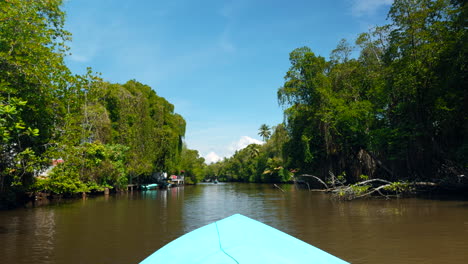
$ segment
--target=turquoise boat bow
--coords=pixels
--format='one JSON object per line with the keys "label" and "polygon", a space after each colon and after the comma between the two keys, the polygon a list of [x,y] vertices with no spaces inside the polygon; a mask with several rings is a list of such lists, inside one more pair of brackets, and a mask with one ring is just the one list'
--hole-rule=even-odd
{"label": "turquoise boat bow", "polygon": [[237,214],[202,227],[184,235],[173,241],[155,252],[140,263],[141,264],[168,263],[219,264],[242,263],[240,264],[284,263],[299,264],[303,263],[332,264],[343,264],[348,263],[326,252],[274,228],[239,214]]}

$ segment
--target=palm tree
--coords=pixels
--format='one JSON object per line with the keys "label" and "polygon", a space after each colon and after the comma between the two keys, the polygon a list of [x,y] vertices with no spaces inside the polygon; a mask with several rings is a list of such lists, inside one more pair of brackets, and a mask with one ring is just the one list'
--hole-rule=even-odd
{"label": "palm tree", "polygon": [[268,125],[264,124],[263,123],[259,129],[259,131],[258,135],[262,137],[264,142],[265,141],[268,140],[271,135],[270,127]]}
{"label": "palm tree", "polygon": [[255,158],[259,155],[260,151],[260,145],[256,144],[251,144],[246,147],[246,149],[248,154],[251,159]]}

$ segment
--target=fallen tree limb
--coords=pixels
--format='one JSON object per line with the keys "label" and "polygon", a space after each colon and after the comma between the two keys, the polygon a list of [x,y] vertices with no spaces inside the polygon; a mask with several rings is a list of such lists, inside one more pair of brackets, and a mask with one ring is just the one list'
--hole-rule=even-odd
{"label": "fallen tree limb", "polygon": [[439,184],[432,182],[414,182],[410,184],[413,184],[411,185],[426,186],[439,186]]}
{"label": "fallen tree limb", "polygon": [[278,188],[278,189],[284,193],[286,192],[280,187],[276,184],[274,184],[274,187]]}
{"label": "fallen tree limb", "polygon": [[384,185],[380,186],[376,188],[372,189],[372,191],[366,193],[361,195],[356,196],[355,198],[360,198],[368,196],[375,192],[377,192],[381,195],[387,198],[388,200],[388,196],[383,194],[380,190],[385,188],[389,186],[390,185]]}
{"label": "fallen tree limb", "polygon": [[393,182],[379,178],[375,179],[366,180],[349,185],[345,186],[332,187],[330,188],[324,181],[317,177],[312,175],[300,175],[306,177],[311,177],[315,179],[326,187],[325,191],[330,191],[339,199],[351,200],[360,198],[369,197],[377,193],[381,196],[388,199],[393,196],[398,197],[402,194],[414,192],[416,186],[425,186],[436,187],[440,185],[433,182]]}
{"label": "fallen tree limb", "polygon": [[310,177],[314,178],[321,183],[327,188],[325,189],[330,189],[328,185],[322,180],[318,177],[313,175],[303,174],[298,177]]}
{"label": "fallen tree limb", "polygon": [[387,184],[391,184],[392,182],[386,180],[380,179],[376,178],[378,179],[372,179],[359,182],[353,185],[363,185],[373,182],[382,182]]}

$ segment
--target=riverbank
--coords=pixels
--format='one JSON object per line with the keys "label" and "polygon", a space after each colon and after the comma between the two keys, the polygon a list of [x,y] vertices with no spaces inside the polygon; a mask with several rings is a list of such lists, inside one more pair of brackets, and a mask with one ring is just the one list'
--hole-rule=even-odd
{"label": "riverbank", "polygon": [[144,191],[149,191],[156,189],[178,188],[184,186],[195,185],[195,183],[191,182],[190,183],[180,184],[171,184],[163,186],[155,185],[155,188],[147,189],[142,187],[146,185],[132,184],[127,185],[127,188],[105,188],[101,191],[97,191],[77,193],[67,193],[59,194],[51,192],[26,192],[11,198],[8,203],[0,204],[0,210],[9,210],[23,207],[28,208],[46,206],[52,204],[56,204],[65,201],[72,201],[81,199],[94,198],[104,196],[114,195]]}
{"label": "riverbank", "polygon": [[[341,184],[336,180],[334,184],[327,184],[316,176],[309,175],[315,184],[309,184],[308,182],[295,180],[290,183],[266,184],[262,184],[278,190],[285,194],[284,186],[293,186],[315,192],[320,192],[327,193],[330,199],[346,200],[365,199],[378,199],[382,198],[386,199],[407,198],[415,198],[440,197],[444,199],[468,199],[468,183],[465,178],[458,184],[438,184],[431,182],[390,182],[385,180],[377,179],[368,180],[349,185]],[[112,189],[83,193],[57,194],[49,192],[29,192],[16,197],[16,202],[11,202],[0,207],[0,210],[8,210],[18,208],[28,208],[46,206],[52,204],[59,204],[65,201],[70,202],[81,199],[92,198],[109,195],[113,195],[144,191],[135,184],[133,188],[119,189]],[[187,186],[192,186],[196,184],[184,184]],[[244,183],[247,184],[257,184],[255,183]],[[175,188],[180,187],[184,186],[175,186]],[[292,189],[288,187],[286,189]]]}

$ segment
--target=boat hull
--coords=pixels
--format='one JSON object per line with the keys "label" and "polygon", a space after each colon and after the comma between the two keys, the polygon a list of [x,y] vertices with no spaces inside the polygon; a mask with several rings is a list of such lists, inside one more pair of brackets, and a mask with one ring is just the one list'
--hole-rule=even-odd
{"label": "boat hull", "polygon": [[346,262],[330,254],[289,235],[269,226],[239,214],[232,216],[200,228],[178,238],[157,251],[141,262],[141,264],[166,263],[202,263],[204,264],[237,263],[315,263],[342,264]]}
{"label": "boat hull", "polygon": [[142,185],[142,189],[145,190],[152,190],[157,188],[158,186],[158,184],[149,184],[145,185]]}

